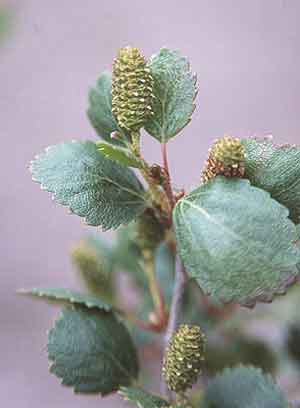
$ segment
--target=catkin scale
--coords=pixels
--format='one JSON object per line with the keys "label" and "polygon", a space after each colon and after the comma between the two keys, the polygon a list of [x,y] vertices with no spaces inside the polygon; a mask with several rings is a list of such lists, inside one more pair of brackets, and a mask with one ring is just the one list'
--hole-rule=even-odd
{"label": "catkin scale", "polygon": [[218,175],[222,175],[226,177],[244,177],[245,171],[245,151],[244,147],[239,139],[228,136],[225,136],[224,138],[217,140],[213,146],[210,150],[209,156],[202,174],[202,182],[206,182]]}
{"label": "catkin scale", "polygon": [[131,132],[138,131],[143,127],[149,115],[153,114],[152,108],[153,94],[153,79],[147,64],[146,60],[137,48],[126,47],[120,49],[117,57],[114,62],[113,68],[112,85],[112,111],[120,127],[121,128]]}
{"label": "catkin scale", "polygon": [[203,365],[206,341],[206,337],[202,332],[199,326],[191,325],[181,325],[176,333],[174,333],[167,348],[162,370],[164,378],[169,389],[179,394],[183,393],[195,383],[201,371]]}

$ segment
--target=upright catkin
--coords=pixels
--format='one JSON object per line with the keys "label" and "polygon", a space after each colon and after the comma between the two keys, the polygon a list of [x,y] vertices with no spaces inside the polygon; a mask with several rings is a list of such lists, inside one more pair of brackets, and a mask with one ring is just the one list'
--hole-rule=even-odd
{"label": "upright catkin", "polygon": [[128,46],[120,49],[113,65],[112,90],[112,111],[120,127],[130,132],[137,132],[143,127],[148,117],[153,114],[152,105],[153,97],[153,79],[147,64],[146,60],[139,50]]}
{"label": "upright catkin", "polygon": [[202,174],[202,182],[206,182],[218,175],[223,175],[227,177],[238,177],[242,178],[245,173],[245,150],[243,145],[240,139],[228,136],[223,137],[225,138],[218,139],[210,150],[208,159]]}
{"label": "upright catkin", "polygon": [[199,326],[193,325],[187,325],[185,324],[180,326],[178,330],[173,335],[167,348],[162,370],[164,378],[169,389],[179,394],[182,394],[196,382],[203,366],[206,342],[206,338]]}

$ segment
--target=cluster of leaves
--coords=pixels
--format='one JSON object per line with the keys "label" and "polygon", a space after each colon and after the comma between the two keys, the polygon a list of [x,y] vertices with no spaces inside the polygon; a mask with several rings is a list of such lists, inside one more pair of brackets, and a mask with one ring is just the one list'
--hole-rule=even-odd
{"label": "cluster of leaves", "polygon": [[[169,402],[136,388],[128,387],[138,378],[139,366],[134,340],[143,343],[153,340],[153,332],[164,331],[173,292],[175,268],[175,253],[177,249],[189,277],[181,319],[185,322],[192,321],[206,325],[214,322],[203,302],[209,296],[216,310],[223,310],[220,304],[233,303],[253,307],[257,301],[270,302],[276,295],[281,294],[298,279],[300,260],[299,227],[300,218],[300,148],[274,145],[270,140],[246,139],[242,141],[245,151],[245,178],[216,176],[177,201],[172,191],[167,168],[160,168],[162,180],[157,180],[139,150],[139,135],[121,127],[113,113],[112,102],[112,78],[110,72],[104,72],[89,95],[88,117],[102,141],[74,141],[49,147],[31,163],[32,178],[41,184],[42,189],[52,193],[55,201],[84,219],[87,224],[107,230],[119,228],[116,246],[109,246],[96,239],[90,239],[72,255],[81,276],[90,294],[81,294],[63,289],[32,289],[25,293],[64,305],[62,312],[49,334],[48,351],[52,372],[62,379],[62,383],[73,387],[76,392],[108,394],[119,390],[124,397],[142,407],[168,406]],[[194,102],[197,92],[195,75],[191,73],[188,61],[177,52],[164,49],[150,59],[145,70],[153,77],[153,112],[144,123],[144,130],[164,146],[188,124],[195,108]],[[225,371],[210,383],[202,398],[202,408],[246,407],[288,407],[288,403],[276,385],[258,369],[240,367]],[[120,270],[128,272],[140,292],[142,301],[139,314],[136,318],[147,322],[152,332],[142,337],[118,302],[116,272]],[[153,232],[149,246],[145,237],[137,236],[137,226],[151,213],[163,231],[158,240]],[[148,184],[147,189],[131,168],[138,169]],[[225,366],[215,368],[211,364],[211,375]],[[256,363],[246,358],[241,354],[240,361]],[[160,290],[155,295],[155,285],[158,281]],[[252,347],[252,357],[260,348]],[[274,363],[264,366],[273,371]]]}

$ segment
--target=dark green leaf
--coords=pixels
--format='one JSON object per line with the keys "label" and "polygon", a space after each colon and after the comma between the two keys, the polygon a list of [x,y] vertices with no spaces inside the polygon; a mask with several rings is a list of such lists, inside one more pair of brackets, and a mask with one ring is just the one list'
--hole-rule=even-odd
{"label": "dark green leaf", "polygon": [[203,406],[206,408],[288,408],[288,403],[284,395],[278,386],[274,384],[271,377],[263,374],[261,370],[251,367],[245,367],[241,366],[233,369],[226,369],[222,374],[217,376],[209,385],[205,393]]}
{"label": "dark green leaf", "polygon": [[97,297],[89,294],[82,294],[72,290],[61,288],[35,288],[31,289],[21,289],[18,293],[32,297],[44,299],[50,302],[56,303],[71,304],[76,304],[84,306],[88,308],[96,308],[102,310],[109,311],[111,310],[111,306],[101,300]]}
{"label": "dark green leaf", "polygon": [[269,140],[263,140],[247,139],[243,141],[246,153],[246,176],[252,184],[269,192],[271,196],[289,209],[291,219],[296,223],[300,223],[300,148],[293,146],[276,146]]}
{"label": "dark green leaf", "polygon": [[73,142],[61,144],[50,147],[33,161],[31,167],[33,179],[41,184],[42,189],[52,192],[56,201],[60,204],[67,206],[76,214],[83,217],[89,225],[100,226],[105,230],[118,227],[122,224],[127,224],[144,210],[145,206],[144,192],[142,186],[133,172],[129,169],[105,158],[97,149],[96,144],[90,141],[80,142]]}
{"label": "dark green leaf", "polygon": [[274,295],[283,293],[288,285],[295,281],[298,274],[297,264],[300,258],[300,250],[296,226],[288,218],[288,210],[270,197],[269,193],[250,185],[249,180],[231,179],[220,176],[210,182],[206,183],[178,202],[174,212],[174,220],[179,252],[186,268],[190,276],[196,278],[203,291],[217,299],[226,302],[233,301],[248,306],[253,306],[256,301],[271,301]]}
{"label": "dark green leaf", "polygon": [[73,308],[64,308],[60,317],[56,322],[54,328],[50,330],[48,340],[48,356],[51,363],[50,371],[62,380],[62,385],[73,386],[75,393],[99,393],[106,395],[118,390],[120,386],[130,385],[138,376],[138,363],[136,351],[126,328],[112,313],[103,312],[99,313],[89,309]]}
{"label": "dark green leaf", "polygon": [[119,392],[126,401],[129,401],[134,404],[140,408],[158,408],[163,407],[167,408],[169,405],[167,401],[158,396],[149,393],[143,390],[138,388],[126,387],[122,387]]}
{"label": "dark green leaf", "polygon": [[165,143],[179,132],[190,122],[192,114],[195,108],[194,101],[197,93],[196,80],[196,76],[191,73],[188,61],[177,52],[162,48],[158,54],[153,56],[149,64],[150,71],[154,79],[154,92],[155,98],[153,106],[154,115],[151,116],[145,127],[148,132],[162,143]]}
{"label": "dark green leaf", "polygon": [[111,94],[112,84],[111,73],[107,72],[103,72],[97,82],[96,86],[90,90],[89,95],[89,107],[87,113],[91,123],[97,132],[99,136],[105,140],[110,143],[115,143],[120,144],[117,140],[111,138],[111,134],[119,130],[117,123],[112,113],[112,98]]}
{"label": "dark green leaf", "polygon": [[140,160],[135,157],[130,150],[124,147],[111,145],[111,144],[103,142],[99,142],[98,141],[97,146],[100,152],[104,154],[105,157],[127,167],[141,168],[142,164]]}

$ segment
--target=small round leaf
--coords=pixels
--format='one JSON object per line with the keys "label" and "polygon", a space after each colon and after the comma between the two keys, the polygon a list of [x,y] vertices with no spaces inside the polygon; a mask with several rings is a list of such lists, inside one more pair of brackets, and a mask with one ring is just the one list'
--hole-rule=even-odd
{"label": "small round leaf", "polygon": [[197,280],[203,291],[224,302],[234,301],[246,306],[253,306],[257,300],[268,302],[272,300],[274,295],[284,293],[288,285],[294,282],[299,272],[297,266],[300,259],[299,234],[296,227],[288,217],[288,209],[276,201],[265,191],[250,185],[249,180],[231,179],[220,176],[201,186],[183,199],[179,201],[174,211],[174,221],[179,252],[189,275]]}
{"label": "small round leaf", "polygon": [[242,366],[231,369],[226,369],[223,373],[219,375],[209,384],[204,396],[203,406],[207,408],[288,408],[288,402],[279,387],[273,383],[272,378],[268,375],[264,375],[260,369]]}
{"label": "small round leaf", "polygon": [[100,226],[105,230],[117,228],[122,224],[127,224],[144,211],[145,201],[143,187],[133,172],[129,169],[105,157],[97,148],[97,144],[90,141],[74,141],[49,147],[31,163],[31,168],[33,179],[41,184],[42,189],[52,193],[56,202],[69,208],[72,212],[84,218],[87,224],[95,226]]}
{"label": "small round leaf", "polygon": [[54,327],[50,330],[48,338],[48,356],[51,363],[50,371],[62,380],[62,385],[73,386],[75,393],[98,393],[105,395],[116,391],[122,386],[130,385],[133,380],[137,378],[138,372],[138,361],[136,351],[129,334],[122,322],[112,313],[95,311],[95,309],[90,310],[77,307],[64,308],[61,315],[57,320]]}

